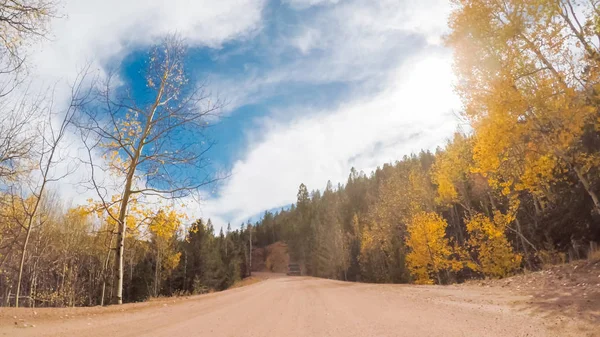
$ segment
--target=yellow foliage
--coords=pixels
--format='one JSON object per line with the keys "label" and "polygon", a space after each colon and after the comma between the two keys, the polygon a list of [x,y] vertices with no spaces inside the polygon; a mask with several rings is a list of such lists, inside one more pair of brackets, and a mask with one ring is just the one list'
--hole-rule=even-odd
{"label": "yellow foliage", "polygon": [[[127,235],[136,237],[142,234],[141,228],[148,223],[150,219],[154,216],[154,209],[147,204],[140,202],[137,198],[133,197],[129,199],[125,221],[127,229]],[[108,202],[106,208],[101,201],[88,200],[88,206],[80,209],[76,212],[86,212],[95,214],[102,222],[102,226],[107,228],[110,230],[115,230],[118,228],[117,223],[118,216],[121,204],[121,195],[113,195],[109,204]]]}
{"label": "yellow foliage", "polygon": [[538,257],[544,267],[545,266],[560,264],[563,264],[567,262],[567,255],[563,252],[559,252],[554,249],[550,249],[548,250],[541,250],[536,253],[536,257]]}
{"label": "yellow foliage", "polygon": [[410,251],[406,257],[407,264],[417,284],[433,284],[432,275],[439,276],[440,271],[449,269],[458,270],[462,268],[461,264],[452,258],[453,251],[448,239],[446,237],[446,231],[447,223],[442,217],[435,213],[431,212],[419,212],[413,216],[408,227],[408,236],[405,242],[410,249]]}
{"label": "yellow foliage", "polygon": [[150,222],[149,227],[150,232],[154,234],[157,237],[162,239],[167,240],[171,239],[177,232],[181,226],[181,220],[183,219],[183,215],[171,209],[165,210],[159,210],[154,217]]}
{"label": "yellow foliage", "polygon": [[466,226],[470,237],[467,243],[468,249],[476,254],[478,263],[476,264],[471,263],[467,266],[490,277],[505,277],[513,273],[520,267],[522,259],[521,255],[514,252],[505,235],[506,228],[514,219],[512,212],[505,214],[495,211],[493,220],[482,214],[476,214],[466,221]]}
{"label": "yellow foliage", "polygon": [[431,174],[432,180],[437,186],[437,191],[438,195],[435,201],[439,204],[445,206],[456,202],[467,203],[465,199],[469,199],[466,195],[468,175],[470,174],[472,162],[472,143],[470,139],[462,135],[457,133],[452,142],[448,143],[445,150],[437,154],[435,163]]}
{"label": "yellow foliage", "polygon": [[156,249],[157,257],[160,261],[160,265],[163,270],[167,272],[165,276],[178,266],[180,259],[181,253],[176,251],[176,246],[173,245],[174,239],[180,231],[184,215],[170,208],[158,210],[151,218],[148,227],[149,232],[152,234],[152,241]]}
{"label": "yellow foliage", "polygon": [[[596,54],[598,49],[590,42],[597,37],[593,29],[576,30],[568,18],[573,16],[567,10],[567,6],[557,5],[556,1],[542,0],[533,3],[524,0],[490,1],[455,0],[455,7],[450,20],[451,33],[446,41],[455,51],[456,68],[459,79],[458,91],[465,105],[465,115],[475,132],[473,154],[475,164],[473,170],[490,178],[490,185],[506,196],[525,190],[539,197],[551,198],[550,187],[553,182],[563,179],[568,169],[586,172],[590,162],[597,165],[600,160],[599,154],[588,154],[580,147],[586,127],[597,124],[596,94],[590,89],[597,86],[600,76]],[[579,13],[581,22],[597,22],[597,13],[592,2],[571,2]]]}
{"label": "yellow foliage", "polygon": [[181,252],[178,252],[173,254],[167,255],[161,255],[162,260],[161,261],[161,267],[166,270],[170,271],[176,268],[178,265],[180,261],[181,256]]}
{"label": "yellow foliage", "polygon": [[[391,241],[391,238],[388,234],[390,230],[375,223],[370,225],[363,225],[360,235],[360,254],[358,258],[361,269],[370,275],[372,281],[381,282],[387,282],[391,281],[388,267],[390,263],[389,257],[393,255],[394,248]],[[355,215],[356,227],[358,227],[358,217]]]}

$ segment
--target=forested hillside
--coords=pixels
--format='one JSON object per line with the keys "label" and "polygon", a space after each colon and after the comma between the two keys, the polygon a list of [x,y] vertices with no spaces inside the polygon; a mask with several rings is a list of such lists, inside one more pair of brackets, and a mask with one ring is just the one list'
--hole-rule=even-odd
{"label": "forested hillside", "polygon": [[[126,240],[124,301],[129,302],[142,301],[150,297],[205,293],[225,289],[247,275],[248,231],[238,230],[215,233],[211,221],[197,220],[183,229],[184,216],[165,207],[148,213],[136,223],[132,217],[129,223],[133,224]],[[78,207],[63,214],[56,205],[44,205],[37,223],[31,232],[25,256],[20,301],[22,306],[91,306],[111,303],[115,290],[114,283],[116,270],[114,260],[114,222],[99,223],[89,212],[87,207]],[[0,283],[2,306],[13,306],[15,299],[15,282],[18,276],[20,259],[23,252],[22,240],[23,234],[19,227],[19,219],[3,208],[3,234],[0,238],[1,249],[0,261],[2,268]]]}
{"label": "forested hillside", "polygon": [[487,1],[457,0],[455,5],[446,42],[455,51],[455,67],[458,78],[457,90],[465,106],[460,116],[471,127],[467,134],[457,133],[447,145],[433,153],[423,152],[384,166],[369,175],[352,171],[346,185],[327,186],[324,191],[309,192],[306,186],[300,185],[297,202],[291,209],[275,214],[267,213],[257,226],[257,238],[261,246],[283,238],[289,245],[292,258],[304,263],[309,274],[325,277],[376,282],[448,283],[471,277],[503,277],[525,269],[535,269],[546,263],[555,263],[584,257],[600,238],[599,166],[600,162],[599,104],[600,72],[599,62],[600,11],[596,2],[552,1]]}

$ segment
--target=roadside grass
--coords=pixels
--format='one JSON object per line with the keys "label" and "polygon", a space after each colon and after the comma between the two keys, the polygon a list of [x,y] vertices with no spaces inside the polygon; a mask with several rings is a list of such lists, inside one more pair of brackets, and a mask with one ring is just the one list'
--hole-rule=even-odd
{"label": "roadside grass", "polygon": [[588,260],[591,262],[600,262],[600,249],[596,249],[592,251],[591,251],[589,255],[588,256]]}
{"label": "roadside grass", "polygon": [[174,298],[188,298],[192,296],[196,296],[221,292],[236,288],[242,287],[257,283],[264,279],[252,276],[251,276],[234,282],[231,286],[226,289],[219,291],[212,289],[206,289],[206,291],[191,294],[186,292],[181,291],[174,293],[170,296],[161,295],[156,297],[152,297],[148,298],[145,302],[153,302],[167,300]]}
{"label": "roadside grass", "polygon": [[[18,308],[6,307],[0,308],[0,325],[9,325],[19,327],[33,327],[41,321],[50,320],[67,320],[84,317],[89,317],[106,314],[125,312],[134,312],[145,309],[170,306],[190,300],[201,298],[206,295],[219,293],[210,291],[204,294],[196,294],[196,295],[181,293],[173,294],[173,296],[166,296],[150,297],[146,301],[129,303],[121,305],[94,306],[88,307],[54,307],[34,308],[24,307]],[[226,290],[248,286],[264,280],[265,279],[253,276],[248,277],[236,282]]]}
{"label": "roadside grass", "polygon": [[239,288],[257,283],[263,280],[263,279],[257,277],[251,276],[235,282],[234,283],[234,284],[227,289],[230,289]]}

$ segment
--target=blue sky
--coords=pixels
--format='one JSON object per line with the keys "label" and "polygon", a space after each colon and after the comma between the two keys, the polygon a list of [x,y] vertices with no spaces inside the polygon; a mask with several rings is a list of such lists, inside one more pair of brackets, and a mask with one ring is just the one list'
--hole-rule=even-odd
{"label": "blue sky", "polygon": [[[221,119],[210,130],[210,136],[217,142],[210,154],[215,172],[229,174],[229,178],[205,193],[200,205],[188,199],[187,211],[193,216],[211,217],[217,226],[231,222],[236,225],[269,209],[282,207],[294,201],[298,185],[303,181],[310,189],[323,188],[327,181],[345,182],[351,167],[368,172],[378,166],[424,148],[433,149],[444,142],[458,127],[454,114],[461,107],[452,89],[451,53],[441,45],[450,6],[445,0],[223,0],[218,1],[198,0],[148,0],[64,0],[62,9],[67,15],[52,22],[52,39],[31,50],[36,75],[46,83],[72,78],[83,64],[90,63],[101,74],[118,64],[122,64],[121,81],[135,85],[140,85],[140,72],[147,49],[167,33],[178,32],[188,43],[188,71],[192,81],[208,80],[210,91],[228,102]],[[63,192],[78,204],[85,193]],[[84,179],[83,172],[62,184]]]}

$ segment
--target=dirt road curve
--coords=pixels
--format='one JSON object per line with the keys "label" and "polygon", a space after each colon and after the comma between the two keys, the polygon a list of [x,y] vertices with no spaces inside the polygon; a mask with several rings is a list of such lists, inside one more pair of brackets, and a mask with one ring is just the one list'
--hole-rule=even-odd
{"label": "dirt road curve", "polygon": [[593,324],[580,325],[575,321],[548,315],[516,303],[525,299],[502,291],[475,287],[449,287],[355,284],[304,277],[275,277],[252,285],[223,292],[176,301],[166,300],[140,307],[131,306],[109,312],[80,309],[68,309],[70,314],[59,317],[44,316],[43,308],[38,310],[36,318],[27,318],[27,323],[15,322],[20,318],[4,318],[0,327],[0,336],[212,336],[216,337],[305,336],[411,336],[595,336]]}

